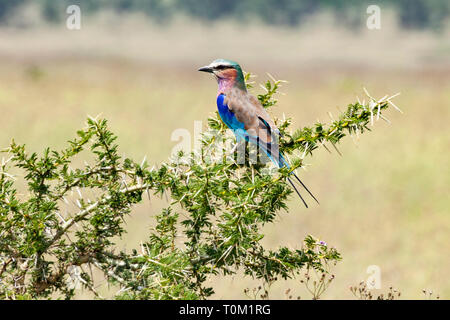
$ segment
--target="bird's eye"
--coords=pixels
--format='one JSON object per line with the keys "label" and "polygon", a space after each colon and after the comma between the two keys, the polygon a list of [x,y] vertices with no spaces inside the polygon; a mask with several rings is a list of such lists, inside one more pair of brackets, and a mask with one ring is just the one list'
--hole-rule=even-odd
{"label": "bird's eye", "polygon": [[223,70],[229,68],[229,66],[223,65],[218,65],[218,66],[214,68],[218,70]]}

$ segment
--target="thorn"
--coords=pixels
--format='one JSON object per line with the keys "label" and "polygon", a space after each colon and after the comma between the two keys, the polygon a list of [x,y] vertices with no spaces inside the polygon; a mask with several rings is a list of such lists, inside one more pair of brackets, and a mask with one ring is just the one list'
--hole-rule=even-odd
{"label": "thorn", "polygon": [[388,102],[389,103],[396,109],[401,113],[403,114],[403,111],[398,107],[389,99],[387,100]]}
{"label": "thorn", "polygon": [[395,94],[392,96],[386,99],[386,100],[390,100],[400,95],[402,93],[398,92],[400,93]]}
{"label": "thorn", "polygon": [[380,115],[381,119],[385,121],[389,124],[391,124],[391,121],[382,115]]}
{"label": "thorn", "polygon": [[89,115],[88,114],[88,118],[97,123],[98,122],[98,118],[103,114],[101,113],[97,115],[98,116],[93,117]]}
{"label": "thorn", "polygon": [[377,103],[379,104],[380,103],[385,100],[388,96],[389,95],[385,95],[383,98],[379,99]]}
{"label": "thorn", "polygon": [[302,155],[301,157],[302,161],[306,155],[309,145],[308,141],[306,144],[306,146]]}
{"label": "thorn", "polygon": [[370,118],[371,126],[375,125],[374,124],[374,118],[372,108],[369,107],[370,111]]}
{"label": "thorn", "polygon": [[267,75],[273,82],[277,82],[277,80],[269,73],[267,73]]}
{"label": "thorn", "polygon": [[358,145],[353,134],[350,134],[350,138],[351,137],[353,142],[355,146],[359,146]]}
{"label": "thorn", "polygon": [[142,168],[145,163],[147,158],[147,155],[145,155],[142,161],[141,166]]}
{"label": "thorn", "polygon": [[373,100],[377,100],[373,98],[369,93],[365,87],[363,87],[363,89],[366,95]]}
{"label": "thorn", "polygon": [[265,88],[261,83],[260,86],[262,88],[267,92],[268,92],[267,88]]}

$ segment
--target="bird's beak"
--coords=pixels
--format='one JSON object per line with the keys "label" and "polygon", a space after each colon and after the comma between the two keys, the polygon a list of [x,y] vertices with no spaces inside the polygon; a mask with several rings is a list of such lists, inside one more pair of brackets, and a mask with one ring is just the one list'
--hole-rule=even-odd
{"label": "bird's beak", "polygon": [[213,68],[212,68],[209,66],[205,66],[198,69],[198,71],[199,71],[211,73],[213,72]]}

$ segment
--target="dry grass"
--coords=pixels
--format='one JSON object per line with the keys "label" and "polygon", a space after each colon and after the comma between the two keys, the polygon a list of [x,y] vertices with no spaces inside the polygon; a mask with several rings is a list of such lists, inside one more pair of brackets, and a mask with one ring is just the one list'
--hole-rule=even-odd
{"label": "dry grass", "polygon": [[[323,297],[341,299],[353,297],[347,287],[367,278],[366,269],[370,264],[381,267],[383,291],[391,285],[401,290],[404,298],[422,298],[421,289],[429,288],[444,298],[450,297],[450,281],[445,274],[449,268],[450,200],[449,195],[450,93],[449,42],[445,40],[424,35],[420,45],[408,35],[398,40],[391,34],[374,38],[365,33],[352,37],[344,33],[341,37],[312,28],[301,31],[253,28],[237,37],[226,37],[233,28],[226,25],[204,28],[194,25],[189,33],[171,27],[166,31],[147,29],[131,34],[121,31],[114,37],[88,25],[80,34],[51,30],[24,32],[1,30],[0,57],[0,146],[6,146],[13,136],[18,142],[27,144],[31,150],[40,151],[46,146],[61,147],[83,123],[86,116],[100,114],[109,119],[112,129],[118,134],[122,152],[139,160],[146,156],[154,164],[166,159],[175,143],[170,140],[172,131],[179,127],[193,130],[193,120],[206,120],[208,113],[214,111],[215,85],[213,80],[194,70],[217,56],[243,61],[245,68],[259,74],[262,81],[265,70],[291,82],[281,90],[287,94],[280,97],[279,106],[272,112],[278,116],[285,115],[294,118],[294,127],[311,124],[317,119],[327,120],[327,110],[335,114],[361,95],[363,85],[375,96],[402,92],[396,103],[405,111],[404,115],[391,111],[389,115],[392,124],[376,123],[373,132],[365,134],[355,145],[349,137],[340,147],[343,157],[322,150],[307,161],[312,165],[300,175],[319,198],[321,205],[307,210],[293,197],[289,213],[281,212],[278,223],[267,227],[266,244],[271,247],[286,245],[297,247],[306,234],[312,234],[339,248],[344,260],[335,268],[336,280]],[[120,247],[135,248],[147,233],[154,214],[164,205],[164,199],[142,204],[128,219],[129,234],[120,240]],[[219,277],[212,280],[217,286],[215,298],[244,298],[243,289],[256,283],[238,276],[232,279]],[[285,298],[284,292],[288,287],[303,298],[309,298],[297,281],[280,282],[273,287],[271,298]]]}

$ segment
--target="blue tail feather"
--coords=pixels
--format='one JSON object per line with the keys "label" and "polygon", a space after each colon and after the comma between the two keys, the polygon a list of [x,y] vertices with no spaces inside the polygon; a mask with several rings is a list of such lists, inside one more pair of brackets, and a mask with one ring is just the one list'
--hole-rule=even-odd
{"label": "blue tail feather", "polygon": [[[269,158],[281,168],[284,167],[290,168],[289,164],[281,153],[279,153],[278,162],[274,161],[273,157],[269,155]],[[318,204],[319,202],[316,198],[311,192],[299,178],[295,173],[293,170],[290,174],[294,176],[296,179],[309,194]],[[294,184],[288,176],[288,179],[290,183],[305,205],[308,209],[308,207],[305,201],[298,190],[297,189]]]}

